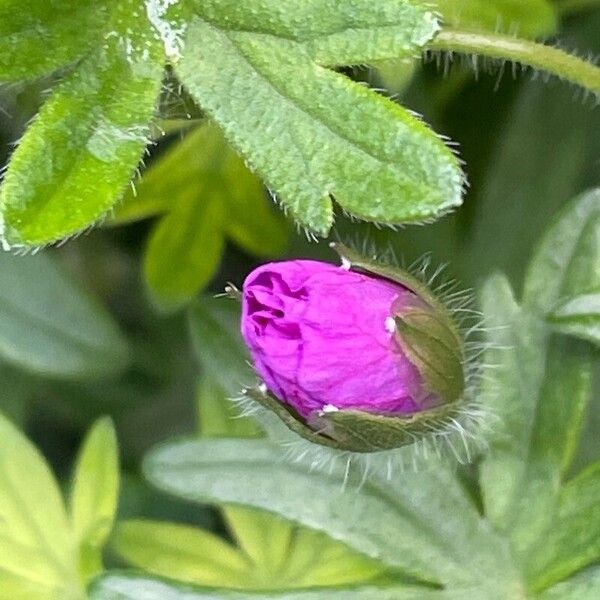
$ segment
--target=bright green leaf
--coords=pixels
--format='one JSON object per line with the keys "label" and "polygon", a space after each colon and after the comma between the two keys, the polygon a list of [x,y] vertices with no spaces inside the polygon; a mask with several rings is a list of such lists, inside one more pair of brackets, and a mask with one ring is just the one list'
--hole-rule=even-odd
{"label": "bright green leaf", "polygon": [[107,3],[88,0],[63,0],[59,2],[42,2],[38,0],[3,0],[0,4],[0,80],[13,80],[37,77],[70,63],[90,50],[92,46],[99,43],[102,28],[107,18]]}
{"label": "bright green leaf", "polygon": [[240,316],[240,309],[238,303],[230,299],[220,298],[214,298],[203,296],[192,307],[189,314],[189,324],[194,350],[202,368],[213,381],[223,389],[227,395],[234,397],[238,396],[243,386],[252,384],[254,380],[252,371],[248,364],[248,358],[239,328]]}
{"label": "bright green leaf", "polygon": [[88,434],[80,451],[75,469],[70,501],[71,515],[74,534],[78,544],[80,556],[80,571],[85,580],[102,571],[102,550],[111,530],[117,507],[119,480],[119,467],[117,441],[113,425],[109,419],[102,419],[96,423]]}
{"label": "bright green leaf", "polygon": [[507,557],[507,549],[479,517],[451,472],[433,467],[429,472],[403,473],[401,478],[387,482],[371,477],[361,489],[361,493],[348,493],[343,490],[344,465],[320,473],[312,469],[309,461],[285,462],[281,457],[281,448],[261,440],[238,440],[214,439],[175,442],[155,449],[145,461],[145,473],[149,480],[162,489],[189,500],[205,502],[244,504],[271,511],[313,529],[322,531],[362,553],[424,579],[461,584],[465,587],[475,582],[498,587],[506,586],[505,577],[515,577]]}
{"label": "bright green leaf", "polygon": [[[361,218],[389,223],[418,221],[436,216],[459,205],[464,181],[456,157],[430,129],[402,107],[354,82],[315,63],[319,35],[345,31],[350,22],[321,27],[319,13],[307,31],[295,35],[301,38],[313,36],[309,42],[295,41],[286,27],[285,6],[258,2],[229,14],[220,4],[202,3],[199,8],[204,18],[193,21],[188,28],[185,51],[176,68],[181,79],[197,102],[214,117],[234,146],[244,155],[300,223],[320,235],[326,235],[333,222],[332,195],[347,212]],[[406,2],[371,3],[359,17],[367,19],[366,28],[386,24],[385,15]],[[241,28],[258,6],[274,17],[265,21],[274,29],[268,36]],[[344,63],[346,42],[339,40],[326,52],[337,55]],[[303,23],[293,10],[288,21]],[[338,3],[333,14],[346,15]],[[383,58],[374,51],[372,58]]]}
{"label": "bright green leaf", "polygon": [[3,253],[0,257],[0,355],[8,361],[25,369],[47,375],[71,378],[86,378],[108,375],[119,371],[128,364],[129,357],[128,345],[115,324],[105,310],[89,297],[47,256],[16,257]]}
{"label": "bright green leaf", "polygon": [[162,46],[151,31],[145,15],[128,2],[114,10],[114,35],[107,36],[105,44],[77,66],[54,91],[26,133],[13,155],[0,191],[0,235],[6,247],[40,245],[77,233],[98,219],[112,207],[129,181],[147,143],[148,124],[153,115],[162,76],[164,55]]}
{"label": "bright green leaf", "polygon": [[70,526],[57,482],[43,458],[32,445],[16,428],[0,415],[0,521],[0,600],[26,599],[31,600],[47,600],[54,597],[63,600],[84,600],[84,593],[80,586],[76,566],[76,549],[73,543]]}
{"label": "bright green leaf", "polygon": [[585,339],[600,345],[600,292],[592,292],[592,293],[575,296],[564,301],[549,315],[549,321],[557,331]]}
{"label": "bright green leaf", "polygon": [[267,593],[263,591],[255,593],[248,593],[206,588],[200,588],[133,573],[109,573],[95,582],[90,591],[90,600],[267,600],[271,598],[277,600],[343,600],[467,600],[469,595],[453,596],[425,588],[413,587],[387,587],[363,586],[355,588],[339,589],[333,587],[304,591],[292,591]]}
{"label": "bright green leaf", "polygon": [[187,302],[213,278],[219,266],[224,245],[224,241],[220,231],[224,215],[223,207],[220,198],[210,195],[203,198],[181,198],[177,205],[158,225],[151,235],[144,259],[144,275],[153,299],[157,306],[165,310],[171,310],[179,308]]}
{"label": "bright green leaf", "polygon": [[112,545],[119,555],[129,563],[151,573],[198,585],[238,588],[246,586],[253,577],[251,561],[241,552],[231,545],[215,535],[197,528],[181,524],[138,520],[119,523],[113,536]]}

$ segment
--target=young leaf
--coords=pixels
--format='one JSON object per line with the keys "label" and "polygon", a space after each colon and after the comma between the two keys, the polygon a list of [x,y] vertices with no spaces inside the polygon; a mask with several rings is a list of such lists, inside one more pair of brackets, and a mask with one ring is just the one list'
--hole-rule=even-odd
{"label": "young leaf", "polygon": [[150,237],[144,259],[144,275],[152,297],[157,306],[168,311],[179,308],[189,301],[202,288],[207,285],[219,267],[224,246],[224,241],[221,231],[224,213],[220,198],[209,195],[203,198],[190,198],[180,197],[176,207],[159,224]]}
{"label": "young leaf", "polygon": [[556,331],[591,341],[600,346],[600,292],[596,291],[585,294],[574,296],[565,300],[549,315],[548,320]]}
{"label": "young leaf", "polygon": [[0,258],[0,357],[24,369],[51,376],[70,378],[89,378],[109,375],[119,371],[128,364],[129,350],[126,341],[106,311],[83,292],[48,256],[16,257],[3,253]]}
{"label": "young leaf", "polygon": [[[368,480],[359,493],[350,494],[343,491],[344,470],[341,465],[326,472],[317,472],[311,469],[310,462],[284,462],[280,449],[266,441],[214,439],[177,442],[157,448],[146,459],[144,468],[147,478],[160,488],[189,500],[224,503],[244,504],[271,511],[311,528],[322,531],[360,552],[426,580],[456,584],[466,587],[477,582],[501,587],[508,584],[501,578],[516,576],[507,562],[506,549],[481,520],[451,473],[434,467],[428,472],[404,473],[400,483]],[[497,569],[505,570],[501,577]]]}
{"label": "young leaf", "polygon": [[118,523],[112,539],[112,545],[116,552],[129,563],[152,573],[185,582],[208,586],[235,588],[252,587],[250,583],[253,578],[252,562],[242,552],[215,535],[197,528],[180,524],[137,520]]}
{"label": "young leaf", "polygon": [[0,235],[6,248],[45,244],[76,233],[87,227],[111,208],[132,176],[147,142],[148,124],[152,116],[162,77],[164,56],[163,48],[154,35],[144,13],[131,9],[131,2],[113,10],[114,35],[107,35],[104,44],[75,68],[54,91],[26,133],[12,157],[0,191]]}
{"label": "young leaf", "polygon": [[70,63],[89,51],[94,45],[100,42],[100,35],[107,16],[106,1],[96,2],[89,0],[66,0],[56,3],[41,2],[40,0],[4,0],[0,5],[0,81],[6,81],[37,77]]}
{"label": "young leaf", "polygon": [[0,463],[2,467],[0,471],[0,600],[12,600],[23,598],[30,600],[46,600],[50,598],[60,598],[66,600],[85,600],[84,592],[79,583],[76,562],[76,551],[62,498],[56,481],[45,461],[33,446],[16,428],[0,415]]}
{"label": "young leaf", "polygon": [[[216,119],[230,141],[248,160],[302,225],[320,235],[327,235],[333,220],[332,195],[346,211],[361,218],[389,223],[418,221],[437,216],[460,204],[464,180],[456,158],[437,136],[407,110],[322,66],[385,58],[384,47],[405,55],[426,41],[438,28],[430,13],[417,6],[411,9],[421,15],[422,24],[412,46],[405,41],[413,35],[403,27],[401,18],[411,7],[411,2],[360,2],[362,11],[356,10],[356,2],[329,4],[321,1],[299,9],[270,1],[265,4],[255,0],[232,12],[224,2],[197,4],[198,17],[188,27],[184,52],[176,68],[182,81],[199,104]],[[389,43],[389,31],[398,36],[399,47]],[[363,35],[382,42],[363,45]],[[255,31],[263,23],[269,36]],[[354,54],[359,45],[363,54]]]}
{"label": "young leaf", "polygon": [[305,591],[263,592],[242,592],[196,587],[133,573],[108,573],[93,584],[90,590],[90,600],[266,600],[270,599],[277,600],[337,600],[469,600],[468,592],[463,595],[450,596],[441,591],[420,587],[389,586],[385,587],[365,586],[350,588],[340,588],[330,587]]}
{"label": "young leaf", "polygon": [[102,419],[97,422],[88,434],[80,451],[75,469],[70,501],[71,515],[74,535],[78,545],[80,558],[80,571],[83,578],[87,579],[102,571],[102,550],[111,530],[117,507],[119,480],[119,467],[117,443],[114,427],[109,419]]}

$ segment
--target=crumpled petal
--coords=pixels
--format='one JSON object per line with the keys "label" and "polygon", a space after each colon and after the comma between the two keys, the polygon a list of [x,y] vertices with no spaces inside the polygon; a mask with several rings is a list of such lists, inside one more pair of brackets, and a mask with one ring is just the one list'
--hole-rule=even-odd
{"label": "crumpled petal", "polygon": [[393,328],[392,307],[417,304],[421,301],[413,292],[396,283],[322,262],[307,260],[296,260],[265,264],[249,274],[243,287],[242,334],[250,350],[256,370],[273,394],[306,418],[327,405],[383,413],[411,413],[429,407],[434,400],[423,389],[422,377],[400,348],[395,338]]}

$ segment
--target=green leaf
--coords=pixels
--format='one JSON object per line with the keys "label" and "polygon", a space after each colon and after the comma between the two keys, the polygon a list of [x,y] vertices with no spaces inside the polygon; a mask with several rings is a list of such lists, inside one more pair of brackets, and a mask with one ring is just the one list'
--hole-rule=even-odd
{"label": "green leaf", "polygon": [[260,430],[252,418],[239,416],[231,401],[227,397],[223,388],[216,383],[210,376],[204,374],[201,378],[197,390],[197,395],[199,419],[199,430],[202,436],[209,437],[254,437],[260,435]]}
{"label": "green leaf", "polygon": [[190,133],[180,142],[171,147],[146,170],[135,192],[126,193],[124,201],[116,210],[115,217],[112,222],[121,223],[148,217],[170,211],[177,211],[179,205],[189,203],[207,203],[212,199],[219,200],[222,205],[223,217],[218,224],[220,230],[245,249],[259,256],[280,255],[286,246],[287,237],[283,222],[268,204],[263,186],[226,143],[217,127],[209,124],[203,124]]}
{"label": "green leaf", "polygon": [[486,515],[496,526],[511,536],[513,545],[529,576],[535,578],[537,567],[534,561],[528,565],[533,547],[544,542],[544,536],[553,525],[557,508],[560,480],[570,465],[577,445],[590,392],[591,380],[589,354],[582,346],[567,339],[549,339],[544,322],[516,304],[509,284],[503,277],[495,276],[488,281],[483,290],[482,301],[488,332],[488,341],[492,346],[485,360],[496,367],[496,376],[484,385],[482,401],[489,406],[498,419],[490,439],[491,451],[481,463],[480,478]]}
{"label": "green leaf", "polygon": [[0,412],[17,424],[23,423],[27,412],[27,401],[35,388],[35,382],[26,374],[0,361]]}
{"label": "green leaf", "polygon": [[444,18],[444,23],[450,26],[469,29],[508,33],[522,37],[532,38],[552,33],[557,29],[558,21],[555,7],[547,0],[529,0],[525,3],[521,0],[434,0],[433,4],[427,1],[428,6],[434,5],[439,10]]}
{"label": "green leaf", "polygon": [[102,550],[112,528],[117,506],[119,482],[119,464],[116,434],[111,420],[106,418],[98,421],[88,434],[80,451],[74,473],[70,504],[73,531],[79,547],[80,559],[80,572],[85,580],[102,571]]}
{"label": "green leaf", "polygon": [[239,330],[240,310],[238,303],[230,299],[222,298],[214,298],[203,296],[192,307],[189,314],[189,324],[194,350],[202,368],[211,379],[224,390],[226,394],[232,397],[238,396],[244,386],[252,383],[255,378],[248,363],[248,356]]}
{"label": "green leaf", "polygon": [[571,296],[590,291],[600,286],[600,188],[581,195],[559,213],[539,244],[529,265],[524,290],[524,303],[544,316],[552,312],[558,303]]}
{"label": "green leaf", "polygon": [[81,231],[106,213],[114,204],[131,178],[147,142],[148,124],[152,116],[162,77],[164,55],[163,48],[152,32],[144,12],[133,10],[131,2],[125,2],[113,10],[114,35],[107,36],[104,44],[75,68],[54,91],[24,136],[12,157],[0,191],[0,235],[5,247],[35,246],[54,241]]}
{"label": "green leaf", "polygon": [[[361,11],[356,10],[356,2],[330,4],[321,2],[299,7],[255,0],[233,10],[231,4],[209,2],[196,5],[200,16],[188,28],[184,53],[176,67],[179,77],[195,99],[222,127],[228,140],[245,156],[302,226],[325,236],[333,223],[332,196],[347,211],[360,218],[390,223],[419,221],[437,216],[460,204],[464,180],[456,157],[426,125],[405,109],[321,65],[382,59],[385,47],[400,52],[384,30],[392,21],[391,31],[397,31],[399,45],[410,52],[427,39],[421,27],[416,44],[407,47],[407,33],[399,20],[410,8],[410,2],[360,2]],[[437,27],[429,12],[413,7],[413,11],[420,11],[423,25],[431,36]],[[356,41],[362,48],[364,34],[383,43],[363,47],[364,55],[354,55]],[[264,13],[263,21],[255,20]]]}
{"label": "green leaf", "polygon": [[[270,598],[274,600],[321,600],[325,598],[333,600],[450,600],[451,596],[447,596],[441,592],[418,587],[383,587],[367,586],[343,589],[332,587],[303,591],[292,591],[267,593],[263,591],[256,593],[195,587],[133,573],[109,573],[93,583],[90,593],[90,600],[266,600]],[[464,594],[463,599],[467,600],[468,596]]]}
{"label": "green leaf", "polygon": [[590,293],[578,295],[561,302],[559,306],[550,314],[548,318],[553,327],[556,331],[591,341],[592,343],[600,344],[600,292],[594,292]]}
{"label": "green leaf", "polygon": [[37,77],[70,63],[87,52],[101,40],[100,34],[107,16],[106,3],[89,0],[66,0],[54,3],[42,2],[38,0],[4,0],[0,5],[0,80],[14,80]]}
{"label": "green leaf", "polygon": [[0,255],[0,356],[11,363],[25,369],[46,375],[69,378],[90,378],[113,374],[123,369],[129,361],[129,351],[127,343],[108,313],[79,288],[56,263],[46,256],[24,257],[14,257],[5,253]]}
{"label": "green leaf", "polygon": [[144,259],[144,275],[152,297],[156,305],[164,310],[173,310],[181,307],[196,295],[200,289],[206,286],[215,274],[220,264],[224,241],[220,231],[224,217],[222,204],[219,197],[209,196],[202,199],[181,199],[173,211],[161,221],[150,237]]}
{"label": "green leaf", "polygon": [[372,476],[363,486],[360,493],[348,493],[343,490],[344,465],[334,465],[325,472],[314,471],[309,461],[285,462],[281,457],[281,448],[261,440],[238,440],[214,439],[176,442],[157,448],[146,459],[144,468],[147,478],[161,489],[189,500],[204,502],[243,504],[274,512],[312,529],[322,531],[360,552],[426,580],[469,585],[475,582],[502,587],[505,577],[515,577],[507,557],[507,549],[480,518],[453,475],[440,467],[419,473],[404,473],[400,479],[386,482]]}
{"label": "green leaf", "polygon": [[56,481],[45,461],[33,446],[16,428],[0,415],[0,535],[0,600],[12,600],[23,598],[30,600],[46,600],[51,597],[67,600],[84,600],[84,593],[79,583],[76,562],[76,551],[63,501]]}
{"label": "green leaf", "polygon": [[230,544],[213,534],[188,525],[140,520],[122,522],[118,524],[112,539],[112,545],[118,554],[130,564],[143,569],[151,573],[190,583],[209,586],[232,588],[246,587],[253,579],[252,564],[248,557]]}
{"label": "green leaf", "polygon": [[580,573],[569,579],[558,584],[547,590],[539,596],[539,600],[595,600],[600,594],[600,568],[593,567]]}
{"label": "green leaf", "polygon": [[219,266],[226,235],[244,248],[261,256],[277,255],[283,251],[286,243],[286,234],[281,221],[268,205],[263,187],[225,143],[217,127],[205,125],[195,129],[180,142],[174,145],[147,170],[135,193],[129,193],[116,214],[115,222],[125,222],[166,212],[151,236],[145,256],[145,276],[154,300],[162,309],[174,309],[189,301],[199,290],[207,285]]}
{"label": "green leaf", "polygon": [[600,556],[600,463],[595,463],[587,468],[564,486],[560,493],[559,508],[551,529],[531,561],[537,563],[538,576],[534,583],[535,589],[543,589],[566,578],[572,574],[597,561]]}

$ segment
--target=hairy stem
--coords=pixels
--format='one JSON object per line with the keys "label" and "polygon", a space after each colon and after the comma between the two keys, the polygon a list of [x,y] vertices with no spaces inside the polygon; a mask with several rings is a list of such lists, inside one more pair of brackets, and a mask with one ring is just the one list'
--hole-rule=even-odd
{"label": "hairy stem", "polygon": [[443,29],[432,42],[427,45],[428,50],[442,51],[480,55],[496,59],[517,62],[546,72],[581,86],[600,96],[600,68],[594,64],[557,48],[522,39],[495,34],[472,32],[449,29]]}

